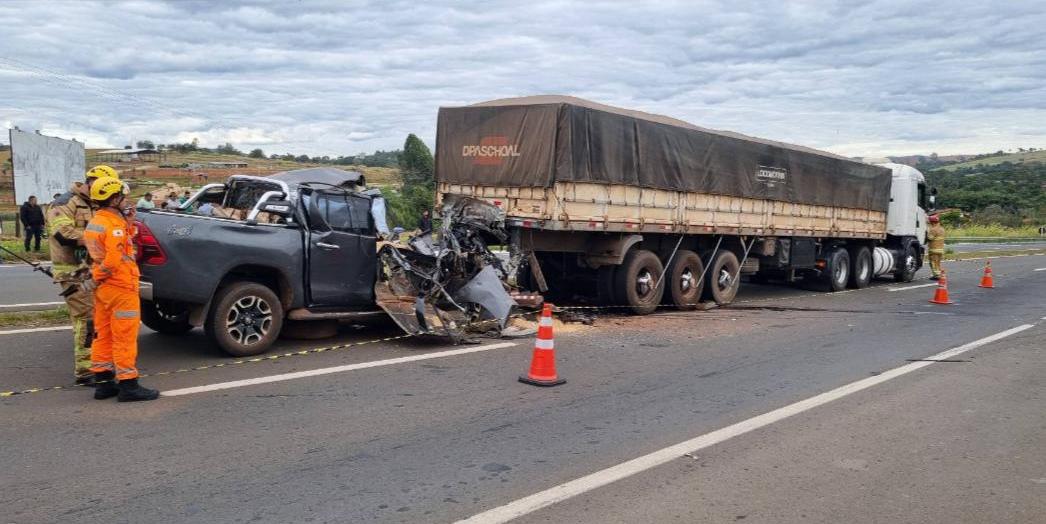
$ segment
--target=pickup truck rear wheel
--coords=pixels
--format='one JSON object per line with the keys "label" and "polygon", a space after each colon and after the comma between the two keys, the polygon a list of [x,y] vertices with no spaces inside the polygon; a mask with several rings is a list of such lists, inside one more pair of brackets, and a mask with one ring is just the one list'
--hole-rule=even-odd
{"label": "pickup truck rear wheel", "polygon": [[283,322],[283,313],[282,306],[274,292],[264,285],[252,282],[234,282],[219,290],[214,299],[214,303],[204,325],[207,334],[220,348],[231,355],[239,357],[255,355],[265,352],[279,335]]}
{"label": "pickup truck rear wheel", "polygon": [[171,304],[144,300],[141,303],[141,321],[149,328],[159,333],[171,335],[182,335],[194,328],[189,322],[189,309]]}
{"label": "pickup truck rear wheel", "polygon": [[637,249],[629,252],[625,258],[622,265],[616,270],[617,294],[630,308],[632,313],[638,315],[645,315],[654,312],[661,301],[665,285],[657,285],[663,272],[663,266],[660,260],[652,251]]}

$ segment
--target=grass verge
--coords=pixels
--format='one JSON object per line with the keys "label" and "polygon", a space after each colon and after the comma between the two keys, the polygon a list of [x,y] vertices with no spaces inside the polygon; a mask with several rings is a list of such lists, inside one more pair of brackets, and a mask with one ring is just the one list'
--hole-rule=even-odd
{"label": "grass verge", "polygon": [[0,313],[0,328],[12,329],[40,327],[60,325],[65,325],[69,323],[68,310],[64,305],[52,310],[38,311],[12,312],[6,312]]}
{"label": "grass verge", "polygon": [[970,259],[974,259],[993,258],[1005,256],[1030,255],[1046,254],[1046,249],[1028,249],[977,251],[961,253],[946,253],[943,260],[960,261]]}

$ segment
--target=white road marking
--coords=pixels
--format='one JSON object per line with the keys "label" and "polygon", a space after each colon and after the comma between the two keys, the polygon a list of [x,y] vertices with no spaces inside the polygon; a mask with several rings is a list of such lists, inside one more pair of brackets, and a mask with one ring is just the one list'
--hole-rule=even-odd
{"label": "white road marking", "polygon": [[0,335],[4,335],[24,333],[43,332],[48,331],[71,330],[73,326],[69,325],[62,326],[55,326],[34,328],[14,329],[15,330],[0,331]]}
{"label": "white road marking", "polygon": [[52,306],[65,304],[65,301],[58,301],[56,302],[30,303],[14,304],[0,304],[0,309],[7,308],[29,307],[42,306]]}
{"label": "white road marking", "polygon": [[284,381],[369,368],[386,366],[461,355],[517,346],[517,343],[505,342],[410,356],[331,367],[234,381],[218,383],[208,385],[163,391],[161,395],[167,397],[188,395],[205,392],[243,387],[252,385]]}
{"label": "white road marking", "polygon": [[930,283],[926,284],[923,284],[911,286],[903,287],[888,287],[886,291],[893,292],[907,290],[921,288],[929,287],[939,285],[936,283]]}
{"label": "white road marking", "polygon": [[1034,271],[1046,271],[1046,268],[1037,268],[1039,269],[1035,269]]}
{"label": "white road marking", "polygon": [[[928,361],[918,361],[901,366],[872,377],[866,378],[749,419],[596,472],[475,515],[458,523],[477,523],[490,524],[507,522],[519,517],[664,464],[683,456],[761,428],[787,418],[936,363]],[[927,360],[946,360],[976,348],[1034,327],[1030,324],[1025,324],[942,352],[927,358]]]}

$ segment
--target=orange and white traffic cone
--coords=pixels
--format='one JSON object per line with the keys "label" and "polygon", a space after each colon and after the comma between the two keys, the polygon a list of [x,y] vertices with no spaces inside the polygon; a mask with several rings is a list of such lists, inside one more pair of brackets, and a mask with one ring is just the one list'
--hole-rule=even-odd
{"label": "orange and white traffic cone", "polygon": [[993,277],[990,260],[987,260],[984,270],[984,274],[978,287],[985,288],[994,288]]}
{"label": "orange and white traffic cone", "polygon": [[519,377],[520,381],[529,384],[548,387],[566,383],[565,379],[559,378],[556,372],[552,315],[551,305],[545,302],[539,322],[539,326],[530,368],[528,373]]}
{"label": "orange and white traffic cone", "polygon": [[949,298],[947,286],[947,280],[946,273],[942,270],[935,293],[934,298],[929,302],[936,304],[948,305],[953,303]]}

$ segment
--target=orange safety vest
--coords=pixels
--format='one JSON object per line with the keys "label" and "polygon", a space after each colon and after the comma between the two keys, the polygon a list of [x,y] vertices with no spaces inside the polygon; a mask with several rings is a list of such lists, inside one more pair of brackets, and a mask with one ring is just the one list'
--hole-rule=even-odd
{"label": "orange safety vest", "polygon": [[85,228],[84,241],[92,260],[91,272],[95,283],[115,286],[136,292],[138,291],[140,273],[135,258],[135,249],[133,241],[137,228],[121,214],[109,208],[104,208],[97,212]]}

